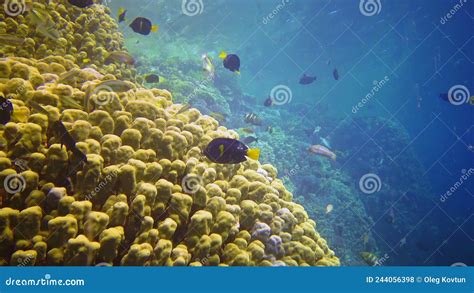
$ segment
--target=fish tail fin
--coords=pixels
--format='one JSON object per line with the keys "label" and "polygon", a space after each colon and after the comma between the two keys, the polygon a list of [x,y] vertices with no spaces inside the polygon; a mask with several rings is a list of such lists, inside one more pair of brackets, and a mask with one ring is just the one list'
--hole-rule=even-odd
{"label": "fish tail fin", "polygon": [[82,110],[82,106],[75,101],[72,97],[68,97],[64,96],[61,101],[63,108],[73,108]]}
{"label": "fish tail fin", "polygon": [[30,100],[27,103],[31,105],[32,109],[33,108],[40,113],[45,115],[49,117],[49,112],[43,107],[34,101]]}
{"label": "fish tail fin", "polygon": [[240,71],[236,70],[238,71],[234,71],[239,75],[240,75]]}
{"label": "fish tail fin", "polygon": [[331,157],[331,159],[335,161],[337,157],[337,155],[336,154],[332,154]]}
{"label": "fish tail fin", "polygon": [[248,149],[247,152],[247,156],[252,159],[254,160],[258,160],[260,155],[260,149]]}
{"label": "fish tail fin", "polygon": [[154,25],[151,27],[151,31],[153,32],[157,32],[159,28],[159,26],[158,25]]}
{"label": "fish tail fin", "polygon": [[125,12],[125,8],[121,7],[118,9],[118,14],[123,14],[121,13]]}
{"label": "fish tail fin", "polygon": [[219,58],[224,59],[227,57],[227,53],[224,51],[223,51],[219,54]]}

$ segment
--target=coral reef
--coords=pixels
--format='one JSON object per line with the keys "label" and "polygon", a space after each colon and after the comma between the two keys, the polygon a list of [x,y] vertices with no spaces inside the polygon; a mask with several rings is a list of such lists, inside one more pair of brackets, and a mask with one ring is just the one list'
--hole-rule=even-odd
{"label": "coral reef", "polygon": [[[12,102],[15,108],[26,111],[26,121],[14,119],[0,128],[0,193],[2,201],[0,212],[0,263],[7,265],[95,265],[101,263],[132,266],[155,265],[186,266],[218,265],[222,266],[273,265],[330,266],[339,264],[339,260],[316,230],[316,222],[310,219],[304,207],[294,202],[292,193],[287,190],[274,167],[250,161],[235,165],[214,164],[202,158],[201,151],[214,137],[239,138],[237,133],[222,126],[213,118],[203,115],[195,108],[176,115],[181,106],[173,104],[172,93],[162,89],[145,89],[137,83],[123,81],[124,79],[135,80],[135,70],[132,65],[106,62],[109,52],[123,51],[122,38],[107,8],[97,5],[82,9],[72,6],[66,1],[48,2],[34,1],[33,6],[48,12],[60,36],[56,41],[37,34],[27,15],[11,17],[1,12],[0,32],[24,39],[27,46],[5,46],[0,49],[0,92]],[[51,123],[60,119],[76,142],[76,147],[87,155],[87,162],[80,163],[56,135],[50,133]],[[28,106],[31,100],[44,107],[48,115]]]}

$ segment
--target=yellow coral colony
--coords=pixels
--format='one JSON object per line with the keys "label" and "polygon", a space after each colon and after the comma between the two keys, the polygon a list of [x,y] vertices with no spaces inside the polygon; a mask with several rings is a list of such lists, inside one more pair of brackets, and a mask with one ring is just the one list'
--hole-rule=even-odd
{"label": "yellow coral colony", "polygon": [[[0,92],[13,103],[14,107],[27,113],[27,121],[11,121],[0,129],[0,189],[2,204],[0,211],[0,263],[4,265],[92,265],[107,263],[112,265],[223,266],[278,266],[282,265],[323,266],[339,265],[339,260],[316,231],[316,222],[310,219],[302,206],[292,202],[292,194],[286,190],[273,166],[251,161],[235,165],[219,165],[203,160],[200,150],[215,137],[239,138],[236,132],[219,125],[217,121],[194,109],[175,115],[181,106],[173,104],[171,92],[159,89],[144,89],[134,80],[136,72],[132,65],[104,62],[110,52],[124,51],[123,38],[105,6],[96,5],[83,9],[72,6],[65,1],[42,1],[29,2],[32,8],[49,13],[51,27],[58,35],[57,39],[38,34],[26,15],[9,16],[1,11],[0,34],[13,36],[22,40],[20,45],[2,43],[0,49]],[[61,119],[83,153],[87,154],[87,164],[75,163],[71,153],[48,130],[49,122]],[[49,113],[41,113],[27,105],[30,100],[42,105]],[[261,167],[270,175],[264,176],[256,171]]]}

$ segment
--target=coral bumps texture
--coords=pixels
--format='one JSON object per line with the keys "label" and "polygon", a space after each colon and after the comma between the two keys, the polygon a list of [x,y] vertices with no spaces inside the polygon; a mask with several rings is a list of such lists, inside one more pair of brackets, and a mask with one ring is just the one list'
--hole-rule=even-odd
{"label": "coral bumps texture", "polygon": [[[316,230],[316,222],[310,219],[303,207],[292,201],[292,195],[277,177],[277,170],[271,165],[253,161],[232,165],[213,164],[201,156],[201,150],[215,137],[239,138],[237,133],[222,126],[214,119],[194,109],[177,114],[182,105],[173,104],[172,93],[165,90],[142,88],[135,80],[135,70],[132,65],[122,62],[106,61],[111,52],[126,51],[116,24],[106,6],[96,5],[82,9],[70,5],[65,1],[35,1],[32,5],[49,12],[50,23],[59,34],[57,39],[39,33],[34,23],[29,22],[28,11],[13,18],[1,13],[0,32],[24,40],[20,46],[4,44],[0,47],[0,92],[13,103],[15,110],[25,114],[23,119],[16,117],[0,129],[0,188],[2,203],[0,211],[0,263],[4,265],[89,265],[228,266],[339,266],[339,260]],[[62,121],[82,152],[87,155],[87,163],[81,164],[50,130],[52,121]],[[29,106],[30,100],[46,108],[48,115]],[[109,91],[96,90],[105,84],[113,85]]]}

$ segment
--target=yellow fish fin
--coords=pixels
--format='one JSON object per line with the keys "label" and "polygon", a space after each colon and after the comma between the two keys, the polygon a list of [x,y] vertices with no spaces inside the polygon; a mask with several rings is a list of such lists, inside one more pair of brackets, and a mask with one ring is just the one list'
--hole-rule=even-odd
{"label": "yellow fish fin", "polygon": [[88,58],[86,58],[82,60],[84,64],[85,63],[88,63],[92,60]]}
{"label": "yellow fish fin", "polygon": [[151,31],[153,32],[157,32],[159,28],[159,26],[158,25],[154,25],[151,27]]}
{"label": "yellow fish fin", "polygon": [[224,51],[223,51],[219,54],[219,58],[224,59],[227,57],[227,53]]}
{"label": "yellow fish fin", "polygon": [[240,75],[240,71],[234,71],[239,75]]}
{"label": "yellow fish fin", "polygon": [[247,156],[252,159],[254,160],[258,160],[259,158],[260,153],[260,149],[248,149],[247,152]]}
{"label": "yellow fish fin", "polygon": [[118,11],[118,13],[119,15],[123,13],[125,10],[123,7],[120,7]]}

